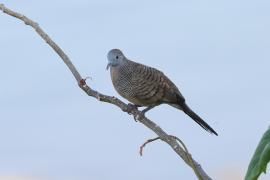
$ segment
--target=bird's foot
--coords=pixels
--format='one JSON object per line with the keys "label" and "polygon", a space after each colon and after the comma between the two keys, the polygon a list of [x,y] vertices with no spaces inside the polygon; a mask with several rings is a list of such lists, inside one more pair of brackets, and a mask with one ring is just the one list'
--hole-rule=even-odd
{"label": "bird's foot", "polygon": [[137,110],[138,110],[139,105],[138,107],[138,105],[133,105],[135,104],[128,103],[128,106],[126,111],[128,114],[132,114],[131,113],[134,109]]}
{"label": "bird's foot", "polygon": [[[139,109],[137,108],[141,106],[137,105],[136,105],[129,103],[128,102],[128,106],[126,111],[128,114],[132,114],[131,113],[134,109],[137,110]],[[134,116],[134,120],[137,122],[136,118]]]}

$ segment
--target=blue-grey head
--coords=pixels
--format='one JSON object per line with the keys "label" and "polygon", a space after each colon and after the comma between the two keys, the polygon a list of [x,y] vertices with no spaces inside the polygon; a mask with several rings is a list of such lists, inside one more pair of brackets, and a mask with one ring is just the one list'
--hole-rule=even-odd
{"label": "blue-grey head", "polygon": [[107,68],[106,66],[107,71],[109,67],[115,67],[119,65],[124,61],[125,57],[121,50],[117,49],[113,49],[109,51],[107,55],[108,63]]}

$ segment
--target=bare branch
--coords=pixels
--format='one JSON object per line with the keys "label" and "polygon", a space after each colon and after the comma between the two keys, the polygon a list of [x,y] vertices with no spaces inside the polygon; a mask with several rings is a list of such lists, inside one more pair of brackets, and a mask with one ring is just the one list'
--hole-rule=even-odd
{"label": "bare branch", "polygon": [[[19,19],[23,21],[27,25],[33,27],[38,34],[44,39],[47,44],[53,48],[56,53],[60,56],[63,61],[68,67],[72,73],[76,80],[80,88],[84,91],[90,96],[95,98],[100,101],[109,103],[115,105],[125,112],[128,112],[128,105],[123,102],[117,98],[99,93],[99,92],[92,89],[87,85],[85,81],[72,63],[70,59],[56,43],[40,28],[38,24],[27,17],[19,13],[5,7],[4,4],[0,4],[0,10],[9,15]],[[139,110],[133,109],[130,113],[137,120],[143,124],[154,132],[158,135],[158,139],[160,139],[168,144],[184,161],[188,165],[194,170],[199,180],[200,179],[207,180],[212,180],[205,172],[199,164],[189,155],[187,156],[188,153],[186,148],[180,139],[176,137],[169,135],[164,131],[156,124],[152,121],[144,116]],[[183,145],[184,149],[180,146],[179,142]]]}
{"label": "bare branch", "polygon": [[[171,137],[178,141],[183,147],[185,152],[186,157],[192,165],[192,168],[196,174],[199,179],[201,180],[203,178],[200,176],[200,172],[198,172],[198,170],[196,168],[196,161],[195,163],[188,151],[185,145],[179,138],[175,136],[169,135]],[[149,139],[144,143],[140,146],[140,150],[139,152],[142,157],[143,153],[143,150],[146,145],[152,142],[160,139],[160,137],[155,137],[157,138]]]}
{"label": "bare branch", "polygon": [[159,137],[155,137],[157,138],[149,139],[144,143],[140,146],[140,151],[139,152],[141,157],[143,154],[143,150],[144,148],[147,144],[157,140],[161,138]]}

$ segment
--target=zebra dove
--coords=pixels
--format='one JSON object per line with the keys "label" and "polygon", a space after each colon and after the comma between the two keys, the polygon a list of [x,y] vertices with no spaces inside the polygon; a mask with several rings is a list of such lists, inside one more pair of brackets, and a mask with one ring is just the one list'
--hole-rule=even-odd
{"label": "zebra dove", "polygon": [[184,112],[203,128],[207,131],[216,135],[218,135],[207,123],[194,112],[190,109],[188,105],[186,104],[185,99],[173,82],[160,71],[154,68],[141,64],[132,61],[126,58],[122,52],[118,49],[113,49],[108,52],[107,56],[108,60],[108,64],[106,69],[110,68],[111,79],[114,87],[119,94],[133,104],[133,106],[139,107],[143,106],[148,107],[143,110],[143,114],[154,107],[164,103],[183,111]]}

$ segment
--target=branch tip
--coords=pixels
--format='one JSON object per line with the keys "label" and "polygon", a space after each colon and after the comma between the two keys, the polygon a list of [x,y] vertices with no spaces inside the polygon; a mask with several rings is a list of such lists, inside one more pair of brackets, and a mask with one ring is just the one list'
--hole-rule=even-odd
{"label": "branch tip", "polygon": [[150,143],[159,139],[161,138],[159,137],[155,137],[157,138],[149,139],[140,146],[140,148],[139,152],[140,156],[143,156],[143,150],[146,145]]}

